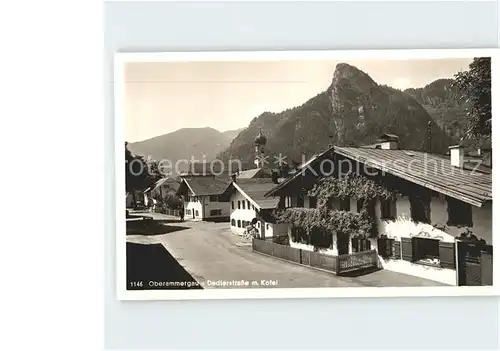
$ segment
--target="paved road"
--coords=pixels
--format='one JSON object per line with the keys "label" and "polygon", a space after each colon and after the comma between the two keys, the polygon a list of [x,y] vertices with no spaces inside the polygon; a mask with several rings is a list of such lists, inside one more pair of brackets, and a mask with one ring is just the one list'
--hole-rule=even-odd
{"label": "paved road", "polygon": [[[384,270],[357,277],[338,277],[328,273],[286,262],[253,252],[249,246],[240,246],[242,242],[241,238],[231,233],[227,223],[185,222],[168,224],[165,233],[158,233],[154,235],[127,235],[127,241],[132,243],[147,244],[162,244],[175,259],[195,279],[206,288],[214,288],[213,282],[226,282],[255,281],[257,285],[247,287],[278,287],[283,288],[332,287],[368,287],[437,286],[442,284],[412,276]],[[237,285],[226,287],[242,287]]]}

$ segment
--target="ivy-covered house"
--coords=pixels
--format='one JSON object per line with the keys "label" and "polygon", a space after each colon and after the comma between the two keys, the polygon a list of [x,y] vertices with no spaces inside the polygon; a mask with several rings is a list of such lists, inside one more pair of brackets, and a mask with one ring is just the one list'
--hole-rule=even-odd
{"label": "ivy-covered house", "polygon": [[302,165],[299,171],[266,193],[267,197],[279,198],[280,220],[292,224],[289,234],[291,246],[307,250],[319,251],[329,255],[339,255],[377,249],[382,268],[414,275],[452,285],[458,285],[460,279],[458,269],[460,254],[456,244],[462,239],[475,239],[483,244],[492,245],[492,180],[491,167],[470,164],[465,161],[463,147],[451,147],[449,156],[399,149],[397,135],[383,135],[377,143],[366,147],[331,147]]}

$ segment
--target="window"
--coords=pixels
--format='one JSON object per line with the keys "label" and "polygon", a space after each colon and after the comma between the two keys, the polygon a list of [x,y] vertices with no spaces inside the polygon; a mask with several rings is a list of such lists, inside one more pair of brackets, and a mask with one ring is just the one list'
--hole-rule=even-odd
{"label": "window", "polygon": [[245,209],[245,202],[243,199],[242,204],[242,209]]}
{"label": "window", "polygon": [[447,202],[448,220],[447,225],[454,226],[459,226],[457,227],[463,226],[472,227],[473,223],[472,222],[472,210],[471,205],[456,199],[447,196]]}
{"label": "window", "polygon": [[356,206],[356,211],[359,213],[363,210],[364,202],[366,200],[362,199],[357,199]]}
{"label": "window", "polygon": [[304,207],[304,196],[303,194],[299,194],[297,197],[297,207]]}
{"label": "window", "polygon": [[219,200],[217,195],[210,195],[209,200],[211,202],[218,202]]}
{"label": "window", "polygon": [[309,244],[310,242],[310,236],[302,229],[297,227],[293,227],[291,228],[292,234],[292,241],[298,243]]}
{"label": "window", "polygon": [[199,212],[200,211],[196,210],[195,215],[197,218],[199,216]]}
{"label": "window", "polygon": [[235,206],[234,201],[231,201],[231,205],[233,210],[235,209]]}
{"label": "window", "polygon": [[352,238],[351,241],[352,247],[352,251],[353,253],[358,252],[367,251],[371,250],[371,243],[368,239],[363,237],[364,238]]}
{"label": "window", "polygon": [[391,220],[395,219],[397,215],[396,210],[396,201],[393,199],[380,199],[381,217],[381,219],[391,219]]}
{"label": "window", "polygon": [[397,254],[396,255],[395,244],[395,239],[385,237],[383,238],[379,238],[377,242],[377,247],[379,255],[384,258],[396,258]]}
{"label": "window", "polygon": [[210,210],[210,216],[220,216],[221,214],[221,209],[213,209],[215,210]]}
{"label": "window", "polygon": [[241,228],[241,221],[239,220],[238,219],[237,224],[238,228]]}
{"label": "window", "polygon": [[250,201],[247,201],[247,208],[250,209],[251,207]]}
{"label": "window", "polygon": [[270,228],[270,226],[267,222],[266,224],[266,229],[269,230]]}
{"label": "window", "polygon": [[309,199],[309,208],[316,208],[317,206],[317,198],[313,196],[310,196]]}
{"label": "window", "polygon": [[235,219],[231,219],[231,226],[236,226],[236,222]]}
{"label": "window", "polygon": [[322,248],[331,248],[333,243],[333,238],[332,234],[327,231],[321,229],[317,227],[315,227],[310,230],[310,234],[308,239],[310,244],[314,246],[314,250],[317,251],[317,249]]}
{"label": "window", "polygon": [[260,228],[261,227],[261,223],[259,222],[257,222],[257,227]]}
{"label": "window", "polygon": [[339,203],[339,210],[344,211],[350,211],[350,198],[348,197],[342,197],[344,198],[340,198]]}
{"label": "window", "polygon": [[238,201],[238,209],[241,209],[241,201]]}
{"label": "window", "polygon": [[410,197],[410,201],[411,215],[413,221],[417,222],[430,223],[430,199],[419,196]]}
{"label": "window", "polygon": [[439,240],[426,238],[412,237],[413,255],[413,261],[415,262],[429,264],[439,264]]}
{"label": "window", "polygon": [[291,196],[290,198],[290,196],[286,196],[285,199],[285,208],[288,208],[292,206]]}

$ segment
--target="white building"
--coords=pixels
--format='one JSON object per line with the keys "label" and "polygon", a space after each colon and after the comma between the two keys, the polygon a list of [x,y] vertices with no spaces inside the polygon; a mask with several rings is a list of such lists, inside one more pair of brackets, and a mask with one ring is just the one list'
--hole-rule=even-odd
{"label": "white building", "polygon": [[146,206],[149,206],[153,200],[159,198],[164,199],[170,194],[175,194],[179,188],[180,182],[170,177],[166,177],[159,180],[151,187],[147,188],[144,192],[144,202]]}
{"label": "white building", "polygon": [[262,239],[288,235],[288,224],[281,224],[277,223],[273,216],[273,212],[277,207],[279,199],[275,198],[266,198],[264,194],[277,185],[269,178],[256,178],[254,179],[238,179],[232,182],[226,193],[230,199],[230,217],[231,231],[236,234],[243,235],[248,226],[253,226],[258,232],[258,237]]}
{"label": "white building", "polygon": [[176,194],[182,197],[184,204],[184,212],[186,220],[213,220],[221,221],[229,219],[229,202],[223,198],[223,194],[230,184],[230,179],[224,177],[220,178],[212,176],[199,176],[195,177],[182,177],[180,186]]}
{"label": "white building", "polygon": [[[383,182],[389,182],[393,186],[400,187],[401,193],[395,200],[389,201],[378,199],[374,202],[372,210],[375,216],[378,238],[371,238],[362,250],[377,249],[382,268],[452,285],[459,285],[462,270],[461,265],[460,238],[471,232],[486,245],[493,245],[492,230],[492,179],[491,168],[470,166],[464,163],[462,147],[451,147],[449,157],[421,152],[397,149],[397,138],[391,135],[387,141],[380,140],[380,144],[370,147],[342,147],[334,146],[313,158],[302,167],[303,172],[296,173],[266,193],[266,197],[281,199],[284,207],[316,207],[316,199],[307,197],[307,191],[317,184],[320,167],[327,168],[328,163],[334,165],[335,171],[334,176],[339,176],[338,172],[348,166],[350,173],[365,174],[368,170]],[[318,248],[320,252],[329,255],[351,254],[360,250],[353,240],[337,237],[337,233],[332,233],[333,238],[329,247]],[[338,210],[358,212],[358,198],[343,198],[332,205]],[[316,248],[292,230],[289,233],[291,246],[312,251]],[[384,235],[387,239],[379,240]]]}

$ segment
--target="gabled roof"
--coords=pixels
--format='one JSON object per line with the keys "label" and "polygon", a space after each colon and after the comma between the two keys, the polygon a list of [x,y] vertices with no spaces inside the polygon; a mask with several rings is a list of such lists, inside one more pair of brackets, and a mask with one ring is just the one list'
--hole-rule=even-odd
{"label": "gabled roof", "polygon": [[257,178],[255,179],[242,179],[231,183],[231,187],[240,193],[256,207],[260,210],[269,209],[275,209],[279,202],[279,198],[270,197],[266,197],[265,194],[274,187],[277,185],[271,181],[273,180],[267,178]]}
{"label": "gabled roof", "polygon": [[485,202],[492,200],[492,173],[485,173],[475,170],[457,168],[452,166],[449,157],[421,152],[420,151],[398,150],[369,149],[349,147],[335,147],[335,153],[339,154],[369,166],[383,171],[427,188],[444,194],[479,207]]}
{"label": "gabled roof", "polygon": [[192,176],[223,176],[231,174],[238,170],[237,164],[229,164],[227,165],[220,162],[193,162],[188,165],[187,169],[181,172],[181,177]]}
{"label": "gabled roof", "polygon": [[251,169],[242,171],[236,174],[237,179],[251,179],[261,175],[266,172],[263,169],[259,168],[254,168],[256,169]]}
{"label": "gabled roof", "polygon": [[[419,185],[479,207],[484,203],[492,200],[492,177],[491,172],[481,172],[479,168],[475,170],[454,168],[451,164],[449,157],[416,151],[402,150],[389,150],[369,148],[345,147],[333,147],[326,150],[317,157],[308,161],[305,165],[313,166],[332,153],[338,154],[368,166],[385,172]],[[293,175],[277,186],[266,193],[266,196],[272,196],[278,190],[284,187],[295,179],[300,176],[301,172]]]}
{"label": "gabled roof", "polygon": [[217,195],[223,194],[231,183],[229,179],[225,178],[209,177],[188,177],[186,178],[182,178],[182,182],[177,192],[178,193],[182,191],[184,186],[190,190],[194,196]]}
{"label": "gabled roof", "polygon": [[152,190],[153,190],[160,187],[160,186],[167,185],[175,190],[179,187],[180,182],[172,178],[168,177],[160,179],[156,182]]}

